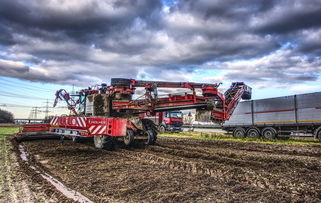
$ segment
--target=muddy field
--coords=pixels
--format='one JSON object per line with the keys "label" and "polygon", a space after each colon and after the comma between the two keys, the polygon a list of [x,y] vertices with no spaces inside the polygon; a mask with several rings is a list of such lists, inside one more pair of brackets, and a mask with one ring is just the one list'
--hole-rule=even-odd
{"label": "muddy field", "polygon": [[[81,193],[92,201],[97,202],[193,202],[199,201],[204,202],[242,202],[246,201],[267,202],[321,202],[321,148],[319,147],[273,144],[264,144],[205,140],[170,138],[160,137],[156,146],[138,146],[131,148],[118,147],[115,151],[109,151],[95,149],[90,141],[85,140],[75,144],[70,141],[60,144],[58,140],[48,140],[26,141],[15,147],[20,159],[19,148],[23,148],[29,155],[30,164],[40,168],[60,181],[70,188]],[[56,193],[53,187],[44,183],[43,187],[47,187],[46,194]],[[38,175],[29,170],[29,176],[34,177],[39,184]],[[63,196],[56,194],[55,198],[67,201]],[[21,160],[20,164],[25,165]]]}

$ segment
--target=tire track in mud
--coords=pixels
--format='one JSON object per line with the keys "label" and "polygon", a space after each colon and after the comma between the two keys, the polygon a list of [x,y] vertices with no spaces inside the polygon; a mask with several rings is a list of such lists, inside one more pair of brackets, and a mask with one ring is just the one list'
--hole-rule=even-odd
{"label": "tire track in mud", "polygon": [[162,137],[162,144],[166,145],[170,145],[179,146],[183,143],[184,146],[199,147],[209,149],[215,148],[224,150],[225,149],[242,151],[253,152],[258,152],[271,154],[284,155],[291,155],[299,156],[314,157],[318,158],[321,157],[321,147],[317,146],[307,146],[293,145],[281,144],[275,143],[277,144],[265,143],[251,143],[231,141],[215,140],[204,140],[196,139],[182,138],[178,138]]}
{"label": "tire track in mud", "polygon": [[186,158],[191,158],[207,160],[214,160],[219,163],[229,164],[235,166],[235,165],[259,170],[265,167],[272,167],[278,164],[279,169],[282,165],[285,170],[290,165],[295,167],[300,166],[309,170],[321,170],[321,166],[317,163],[320,161],[320,156],[319,158],[306,156],[302,156],[282,154],[271,154],[262,152],[254,151],[250,151],[231,149],[226,149],[211,147],[213,148],[206,148],[182,145],[160,144],[152,147],[148,149],[153,152],[162,153],[162,152],[171,154],[177,156],[182,156]]}
{"label": "tire track in mud", "polygon": [[[272,190],[279,192],[287,188],[296,187],[297,183],[306,181],[304,176],[291,174],[291,169],[295,174],[296,171],[305,170],[306,173],[312,173],[311,177],[319,172],[320,172],[320,159],[297,156],[291,157],[288,155],[280,155],[280,156],[273,154],[264,158],[260,152],[257,161],[255,155],[250,158],[254,160],[245,160],[247,161],[216,155],[203,154],[204,150],[195,149],[194,147],[185,147],[184,143],[179,146],[169,146],[163,143],[161,145],[155,146],[151,146],[144,150],[134,149],[133,151],[138,153],[134,155],[138,160],[142,159],[152,164],[160,165],[164,165],[171,169],[181,170],[196,174],[206,174],[212,177],[225,180],[222,182],[227,182],[231,179],[237,177],[239,182],[247,183],[251,186]],[[282,181],[282,175],[287,176],[290,181]],[[295,160],[307,158],[309,163],[305,163],[303,161],[297,161]],[[310,184],[311,188],[316,188],[317,184]],[[281,177],[273,173],[277,172],[281,173]],[[301,192],[293,190],[292,193],[296,194]],[[289,168],[289,164],[295,168],[293,169]],[[315,165],[312,161],[318,162]],[[242,173],[242,177],[238,176]],[[282,163],[283,167],[279,165]]]}
{"label": "tire track in mud", "polygon": [[249,182],[248,187],[256,187],[264,189],[275,189],[274,185],[269,184],[269,180],[263,177],[259,178],[257,171],[249,169],[245,170],[241,166],[237,166],[232,170],[227,169],[225,166],[219,165],[212,163],[213,159],[205,160],[190,159],[190,157],[178,157],[174,155],[170,154],[158,154],[138,150],[128,151],[122,151],[126,156],[139,161],[148,163],[154,165],[167,168],[173,170],[183,171],[185,173],[189,173],[197,175],[208,175],[208,176],[216,179],[217,183],[219,182],[224,185],[230,182],[229,180],[234,178],[231,177],[236,177],[240,174],[244,175],[241,181]]}
{"label": "tire track in mud", "polygon": [[[263,177],[258,177],[258,175],[255,171],[243,170],[242,168],[238,167],[232,170],[221,168],[212,168],[207,166],[202,162],[187,160],[182,159],[178,160],[174,157],[169,157],[171,156],[164,157],[146,152],[139,151],[133,150],[135,151],[122,150],[122,155],[138,161],[147,163],[155,167],[163,167],[169,169],[169,171],[175,170],[181,173],[192,174],[202,176],[206,175],[212,178],[212,182],[217,186],[224,189],[224,193],[232,195],[236,191],[242,192],[244,189],[252,191],[259,194],[265,193],[265,189],[272,190],[276,190],[275,186],[269,183],[268,179]],[[241,180],[242,184],[238,184]],[[240,180],[240,173],[242,177]]]}
{"label": "tire track in mud", "polygon": [[26,167],[29,167],[29,171],[32,171],[32,173],[36,174],[43,178],[43,180],[47,181],[49,183],[58,191],[68,199],[70,199],[76,202],[85,203],[92,203],[94,202],[88,199],[88,198],[84,196],[80,193],[67,187],[61,182],[46,172],[40,167],[36,164],[29,160],[29,155],[27,151],[24,146],[25,145],[19,144],[21,145],[15,146],[17,147],[18,157],[20,157],[20,161],[22,161]]}

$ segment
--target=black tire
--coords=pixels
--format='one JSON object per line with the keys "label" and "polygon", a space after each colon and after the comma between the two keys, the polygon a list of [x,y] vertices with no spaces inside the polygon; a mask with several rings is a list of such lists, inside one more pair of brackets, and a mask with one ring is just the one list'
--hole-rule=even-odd
{"label": "black tire", "polygon": [[95,147],[99,149],[103,149],[112,150],[114,146],[113,140],[112,137],[103,135],[95,135],[94,137],[94,141]]}
{"label": "black tire", "polygon": [[126,136],[124,137],[124,141],[123,139],[125,145],[129,146],[133,144],[134,142],[134,138],[135,134],[133,130],[129,129],[127,129]]}
{"label": "black tire", "polygon": [[320,129],[317,133],[317,137],[321,143],[321,131]]}
{"label": "black tire", "polygon": [[161,133],[165,133],[166,130],[164,126],[162,124],[159,128],[159,132]]}
{"label": "black tire", "polygon": [[71,138],[73,143],[78,143],[80,138],[77,136],[72,136]]}
{"label": "black tire", "polygon": [[247,137],[254,138],[260,138],[261,134],[260,136],[260,132],[259,129],[255,128],[250,128],[249,130],[248,128],[246,135],[247,133]]}
{"label": "black tire", "polygon": [[157,135],[155,131],[151,130],[147,130],[145,133],[147,137],[147,138],[144,143],[144,144],[149,145],[154,145],[157,139]]}
{"label": "black tire", "polygon": [[277,133],[275,129],[271,127],[267,127],[263,129],[262,132],[262,137],[266,139],[276,139],[277,135]]}
{"label": "black tire", "polygon": [[[143,127],[144,125],[146,135],[148,136],[152,136],[154,138],[150,139],[146,139],[149,140],[151,141],[146,141],[145,144],[147,143],[150,144],[155,144],[155,143],[157,139],[157,127],[154,122],[148,119],[142,119]],[[150,135],[151,134],[153,135]]]}
{"label": "black tire", "polygon": [[148,119],[142,119],[142,121],[145,131],[150,130],[157,131],[157,127],[153,121]]}
{"label": "black tire", "polygon": [[246,136],[246,132],[244,128],[239,127],[237,128],[233,131],[233,137],[238,138],[245,138]]}
{"label": "black tire", "polygon": [[111,81],[111,85],[114,86],[130,86],[131,82],[131,81],[130,79],[118,78],[112,78]]}

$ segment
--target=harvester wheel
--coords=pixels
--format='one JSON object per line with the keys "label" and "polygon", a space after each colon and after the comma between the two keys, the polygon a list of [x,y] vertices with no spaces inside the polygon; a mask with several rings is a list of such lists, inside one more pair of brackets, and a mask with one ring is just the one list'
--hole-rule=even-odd
{"label": "harvester wheel", "polygon": [[239,127],[237,128],[233,131],[233,136],[236,138],[245,138],[246,134],[246,130],[245,132],[244,128]]}
{"label": "harvester wheel", "polygon": [[94,143],[96,148],[101,149],[106,149],[110,150],[113,149],[113,140],[110,136],[100,135],[95,135],[94,138]]}
{"label": "harvester wheel", "polygon": [[262,132],[262,136],[266,139],[275,139],[277,135],[277,133],[275,129],[271,127],[267,127],[263,129]]}
{"label": "harvester wheel", "polygon": [[154,145],[156,141],[157,137],[157,135],[155,131],[151,130],[148,130],[146,131],[147,139],[145,142],[146,145]]}
{"label": "harvester wheel", "polygon": [[260,134],[259,129],[255,128],[250,128],[247,132],[247,137],[254,138],[260,138]]}
{"label": "harvester wheel", "polygon": [[128,146],[134,143],[134,131],[130,129],[127,129],[126,136],[124,138],[124,144]]}
{"label": "harvester wheel", "polygon": [[159,132],[161,133],[165,133],[166,130],[164,126],[162,124],[159,128]]}
{"label": "harvester wheel", "polygon": [[74,143],[78,143],[79,141],[79,137],[75,136],[72,136],[72,142]]}

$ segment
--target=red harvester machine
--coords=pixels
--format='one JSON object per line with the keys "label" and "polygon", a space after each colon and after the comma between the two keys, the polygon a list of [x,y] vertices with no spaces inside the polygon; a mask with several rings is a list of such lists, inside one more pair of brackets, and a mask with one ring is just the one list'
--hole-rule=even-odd
{"label": "red harvester machine", "polygon": [[[48,125],[38,126],[41,133],[46,129],[50,134],[60,135],[62,137],[71,137],[74,142],[81,137],[93,137],[96,148],[111,148],[115,139],[122,140],[125,145],[130,145],[136,141],[141,141],[148,145],[155,143],[157,138],[157,132],[155,124],[151,120],[142,118],[139,115],[143,113],[154,115],[158,112],[171,111],[187,109],[196,109],[197,113],[197,119],[201,121],[212,121],[218,123],[222,123],[230,117],[238,103],[242,99],[251,99],[251,88],[241,82],[232,83],[231,87],[223,94],[218,91],[219,84],[215,84],[184,82],[145,81],[132,79],[112,78],[110,86],[103,84],[94,88],[85,89],[80,91],[75,95],[71,95],[62,89],[57,91],[54,107],[60,99],[66,102],[73,115],[53,117]],[[163,95],[158,94],[159,88],[183,88],[191,90],[190,94],[186,93],[178,95],[171,94]],[[22,137],[37,132],[37,129],[25,124],[16,136]],[[144,88],[144,94],[137,98],[133,98],[135,92],[139,91],[138,88]],[[195,93],[200,90],[201,95]]]}

